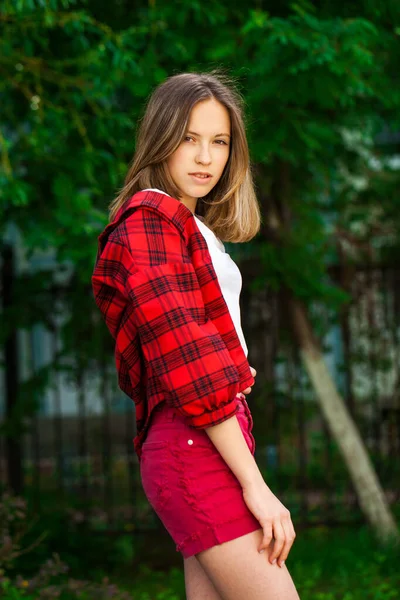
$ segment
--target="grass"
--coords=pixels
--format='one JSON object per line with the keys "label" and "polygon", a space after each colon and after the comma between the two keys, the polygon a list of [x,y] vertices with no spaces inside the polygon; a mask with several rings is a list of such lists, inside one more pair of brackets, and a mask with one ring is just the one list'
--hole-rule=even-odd
{"label": "grass", "polygon": [[[355,529],[331,529],[320,527],[298,533],[295,543],[286,563],[298,590],[301,600],[389,600],[400,599],[400,548],[383,547],[378,544],[366,526]],[[165,600],[185,600],[183,576],[182,568],[173,567],[166,572],[153,570],[146,566],[140,566],[133,577],[124,578],[123,585],[131,590],[136,600],[152,600],[156,598],[165,598]]]}
{"label": "grass", "polygon": [[[48,504],[52,509],[31,527],[22,547],[27,548],[42,532],[49,535],[30,552],[21,556],[8,575],[13,580],[18,573],[26,581],[37,574],[39,566],[54,552],[60,553],[60,559],[71,568],[64,578],[80,578],[90,582],[101,582],[106,576],[111,584],[115,584],[128,591],[131,600],[186,600],[185,595],[182,556],[175,551],[175,545],[163,527],[140,533],[133,528],[123,534],[113,535],[102,530],[95,532],[79,522],[66,522],[63,511],[53,509],[58,503]],[[317,527],[306,529],[296,528],[298,536],[288,558],[287,564],[302,600],[383,600],[400,599],[400,546],[383,546],[372,534],[370,529],[366,525],[331,528]],[[8,500],[9,508],[5,499],[3,503],[4,532],[15,530],[16,535],[20,527],[31,522],[23,510]],[[91,595],[74,594],[57,596],[58,600],[101,600],[106,596],[98,594]],[[0,596],[6,600],[28,599],[23,590],[10,590],[6,595],[3,588]],[[400,505],[393,505],[392,509],[400,525]]]}
{"label": "grass", "polygon": [[288,560],[288,566],[297,587],[302,600],[386,600],[400,598],[400,548],[380,546],[368,529],[364,526],[353,530],[345,529],[332,530],[325,528],[319,528],[307,531],[298,536]]}

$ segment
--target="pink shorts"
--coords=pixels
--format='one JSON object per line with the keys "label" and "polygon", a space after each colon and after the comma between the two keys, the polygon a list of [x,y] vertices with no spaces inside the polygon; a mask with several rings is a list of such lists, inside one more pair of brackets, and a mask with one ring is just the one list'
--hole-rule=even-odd
{"label": "pink shorts", "polygon": [[[209,438],[205,430],[194,428],[186,423],[186,418],[163,403],[153,413],[150,428],[142,448],[140,470],[144,492],[150,504],[176,544],[176,550],[186,558],[206,549],[260,529],[260,524],[250,511],[244,501],[240,483]],[[255,441],[252,434],[253,422],[249,407],[243,395],[237,395],[239,410],[236,415],[245,439],[253,457],[255,450]]]}

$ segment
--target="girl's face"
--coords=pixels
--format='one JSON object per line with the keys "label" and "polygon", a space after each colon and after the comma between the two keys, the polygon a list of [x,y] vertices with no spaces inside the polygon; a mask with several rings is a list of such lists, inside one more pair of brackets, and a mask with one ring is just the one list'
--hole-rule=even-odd
{"label": "girl's face", "polygon": [[181,193],[180,199],[194,214],[198,198],[207,195],[220,179],[229,157],[231,128],[229,112],[223,105],[213,98],[196,103],[192,110],[187,129],[179,147],[166,161],[171,177]]}

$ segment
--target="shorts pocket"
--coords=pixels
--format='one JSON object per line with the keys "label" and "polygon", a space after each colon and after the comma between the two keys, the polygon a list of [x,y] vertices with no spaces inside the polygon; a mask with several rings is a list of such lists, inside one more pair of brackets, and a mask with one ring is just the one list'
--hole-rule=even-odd
{"label": "shorts pocket", "polygon": [[196,429],[186,426],[180,431],[175,433],[171,447],[171,451],[175,456],[176,463],[181,471],[180,484],[184,499],[199,509],[207,505],[212,505],[215,499],[221,498],[216,492],[228,488],[234,489],[239,485],[236,477],[204,430]]}
{"label": "shorts pocket", "polygon": [[242,398],[240,405],[240,410],[236,414],[243,433],[245,439],[250,450],[254,457],[255,454],[255,448],[256,446],[255,439],[252,433],[253,427],[253,420],[252,416],[251,411],[245,398]]}
{"label": "shorts pocket", "polygon": [[219,453],[217,449],[205,431],[185,426],[183,429],[175,434],[173,443],[175,447],[179,449],[184,454],[189,456],[200,458],[206,458]]}
{"label": "shorts pocket", "polygon": [[142,446],[142,450],[146,452],[148,451],[166,448],[166,447],[168,443],[166,440],[148,440],[150,441],[145,441]]}
{"label": "shorts pocket", "polygon": [[140,466],[140,471],[143,489],[149,503],[162,521],[163,508],[171,496],[171,491],[169,481],[169,463],[168,454],[169,442],[166,440],[149,440],[144,442],[142,449],[142,454]]}

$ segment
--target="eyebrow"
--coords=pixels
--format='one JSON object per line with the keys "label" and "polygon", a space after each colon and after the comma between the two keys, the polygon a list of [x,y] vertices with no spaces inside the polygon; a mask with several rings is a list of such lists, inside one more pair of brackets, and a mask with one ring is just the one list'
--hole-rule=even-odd
{"label": "eyebrow", "polygon": [[[214,136],[215,137],[224,137],[222,136],[228,137],[230,138],[231,136],[229,134],[225,133],[219,133]],[[188,131],[186,132],[195,135],[199,137],[201,137],[200,134],[197,133],[192,131]]]}

